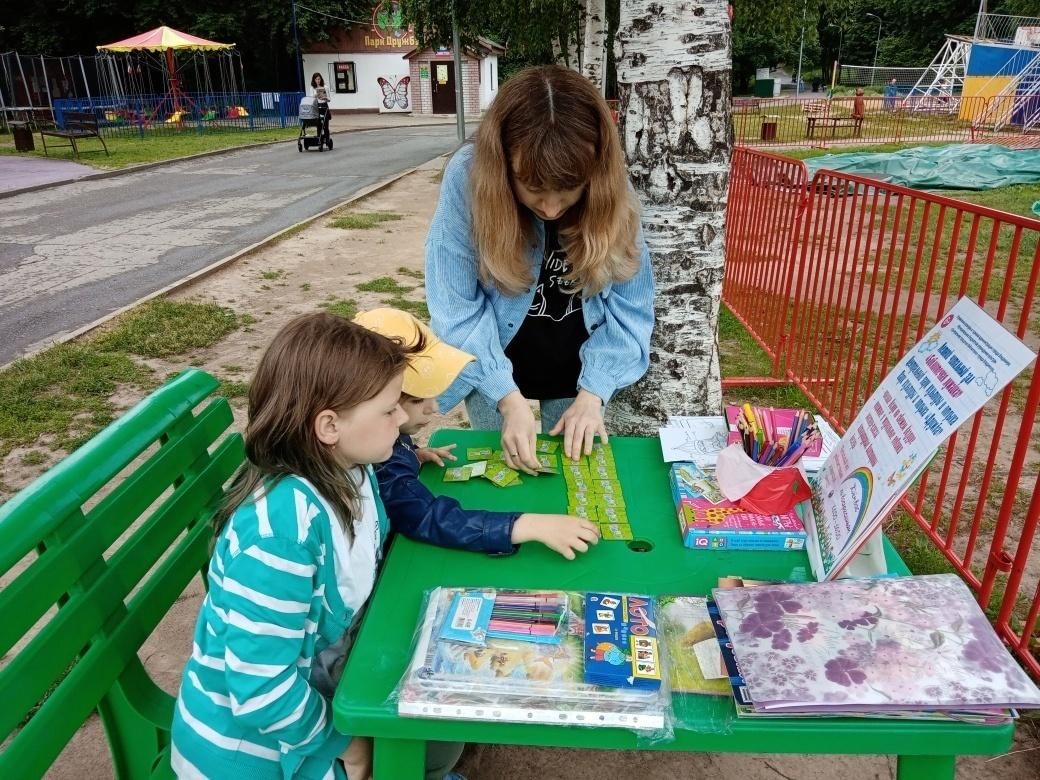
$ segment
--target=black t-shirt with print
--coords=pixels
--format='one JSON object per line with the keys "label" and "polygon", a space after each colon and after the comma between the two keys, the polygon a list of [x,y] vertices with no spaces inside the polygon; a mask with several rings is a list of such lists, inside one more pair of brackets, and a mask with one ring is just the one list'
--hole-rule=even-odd
{"label": "black t-shirt with print", "polygon": [[521,392],[528,399],[543,400],[575,397],[581,368],[579,349],[588,337],[583,315],[581,295],[569,292],[567,282],[562,278],[570,271],[565,251],[560,244],[557,223],[545,222],[545,252],[533,302],[517,334],[504,350],[513,365],[513,378]]}

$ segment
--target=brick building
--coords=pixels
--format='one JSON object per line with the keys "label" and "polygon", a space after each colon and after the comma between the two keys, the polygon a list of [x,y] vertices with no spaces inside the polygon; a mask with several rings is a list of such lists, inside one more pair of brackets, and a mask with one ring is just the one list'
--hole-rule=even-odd
{"label": "brick building", "polygon": [[[455,67],[452,49],[415,49],[404,56],[409,61],[412,93],[415,113],[455,114],[455,93],[454,89]],[[500,44],[485,38],[479,38],[476,47],[464,49],[461,60],[466,115],[476,115],[487,109],[497,93],[498,87],[498,56],[506,51]]]}

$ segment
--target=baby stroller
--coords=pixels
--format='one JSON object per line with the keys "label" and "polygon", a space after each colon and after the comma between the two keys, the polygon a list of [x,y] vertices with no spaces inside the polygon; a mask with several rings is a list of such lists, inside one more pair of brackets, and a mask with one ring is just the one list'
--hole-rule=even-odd
{"label": "baby stroller", "polygon": [[[298,140],[298,151],[303,152],[305,148],[317,147],[320,153],[327,146],[330,151],[333,147],[333,142],[329,130],[329,111],[327,102],[319,101],[314,97],[306,96],[301,99],[299,107],[299,116],[301,124]],[[308,133],[308,129],[314,129],[313,135]]]}

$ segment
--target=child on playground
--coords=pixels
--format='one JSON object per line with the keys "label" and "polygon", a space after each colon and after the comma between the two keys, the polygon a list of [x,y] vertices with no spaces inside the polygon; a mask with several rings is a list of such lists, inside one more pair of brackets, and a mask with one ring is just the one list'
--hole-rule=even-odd
{"label": "child on playground", "polygon": [[498,554],[510,554],[523,542],[538,541],[569,559],[598,541],[598,528],[588,520],[564,515],[464,510],[455,500],[445,496],[436,497],[417,479],[422,462],[433,462],[443,466],[445,459],[454,460],[454,444],[435,449],[417,448],[412,438],[426,426],[437,409],[436,397],[443,393],[474,358],[438,339],[427,326],[406,312],[388,308],[382,308],[359,314],[355,322],[410,347],[400,405],[407,416],[390,459],[376,468],[380,492],[394,531],[440,545]]}
{"label": "child on playground", "polygon": [[[389,459],[407,416],[400,407],[403,376],[409,355],[421,351],[422,343],[406,346],[339,317],[325,313],[300,316],[280,330],[262,358],[250,387],[245,444],[247,461],[230,486],[225,504],[215,517],[216,538],[208,573],[209,589],[197,619],[192,650],[179,691],[172,728],[171,764],[178,778],[248,777],[252,780],[367,780],[372,775],[368,742],[338,733],[332,723],[329,669],[348,652],[357,620],[372,591],[389,526],[371,465]],[[450,743],[429,743],[427,778],[459,780],[453,768],[463,746]]]}

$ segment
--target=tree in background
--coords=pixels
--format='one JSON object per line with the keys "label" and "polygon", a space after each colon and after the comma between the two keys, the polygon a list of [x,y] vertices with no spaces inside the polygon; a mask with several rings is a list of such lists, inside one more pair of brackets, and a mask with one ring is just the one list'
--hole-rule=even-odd
{"label": "tree in background", "polygon": [[606,45],[608,34],[608,22],[606,10],[606,0],[587,0],[583,9],[584,17],[582,71],[584,75],[604,93],[606,89],[605,81],[606,77]]}
{"label": "tree in background", "polygon": [[[786,65],[793,76],[798,59],[803,0],[775,0],[769,3],[754,3],[749,0],[735,0],[732,29],[733,71],[734,94],[748,93],[753,83],[756,69]],[[812,26],[807,21],[807,36]],[[808,10],[815,11],[811,1]],[[805,56],[806,63],[815,61]]]}
{"label": "tree in background", "polygon": [[453,18],[457,21],[460,37],[465,46],[483,34],[507,46],[507,53],[500,64],[500,71],[505,79],[524,66],[556,62],[584,73],[589,76],[603,71],[606,47],[606,14],[603,0],[530,0],[523,2],[508,0],[457,0],[453,3],[444,3],[433,0],[403,0],[404,15],[414,24],[417,38],[422,45],[450,43]]}
{"label": "tree in background", "polygon": [[[241,54],[248,88],[257,90],[294,89],[298,87],[291,24],[291,3],[287,0],[237,0],[223,4],[204,0],[102,0],[34,0],[30,2],[0,2],[0,51],[15,50],[25,54],[44,54],[58,56],[95,53],[97,45],[125,38],[164,24],[205,38],[236,43]],[[336,16],[364,20],[370,18],[373,0],[301,0],[305,6]],[[319,14],[298,10],[300,40],[325,40],[339,22]]]}
{"label": "tree in background", "polygon": [[652,258],[657,289],[655,299],[656,319],[648,375],[617,396],[608,407],[610,429],[621,434],[653,435],[668,414],[717,414],[721,412],[721,383],[717,335],[724,261],[723,229],[732,140],[729,112],[731,90],[730,31],[726,0],[703,0],[695,4],[674,0],[622,0],[616,51],[623,143],[631,180],[643,207],[642,223]]}

